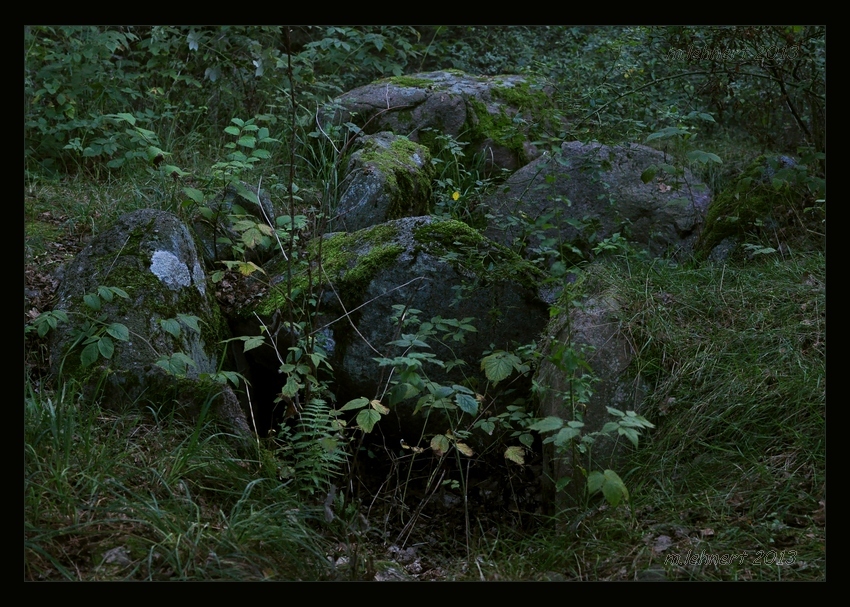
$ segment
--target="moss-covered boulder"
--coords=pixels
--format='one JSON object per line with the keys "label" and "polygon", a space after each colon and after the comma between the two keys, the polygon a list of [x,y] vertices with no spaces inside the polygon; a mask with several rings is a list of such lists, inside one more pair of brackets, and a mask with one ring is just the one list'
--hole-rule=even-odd
{"label": "moss-covered boulder", "polygon": [[335,101],[334,119],[339,123],[352,121],[369,133],[391,131],[427,146],[434,155],[440,153],[439,135],[448,135],[466,145],[466,155],[482,154],[488,168],[515,170],[541,154],[532,143],[541,134],[543,125],[551,118],[552,103],[549,89],[544,82],[523,75],[474,76],[455,70],[447,70],[383,79],[345,93]]}
{"label": "moss-covered boulder", "polygon": [[707,211],[705,227],[697,243],[697,252],[713,260],[723,260],[735,251],[738,245],[749,239],[752,244],[770,243],[773,249],[822,247],[825,241],[825,232],[822,221],[825,217],[825,202],[816,200],[815,191],[822,181],[811,173],[808,167],[789,157],[761,155],[755,159],[735,181],[715,198]]}
{"label": "moss-covered boulder", "polygon": [[[414,358],[422,363],[415,371],[419,378],[435,385],[459,385],[484,392],[486,380],[480,366],[483,354],[493,350],[510,350],[535,341],[548,320],[548,306],[537,294],[543,277],[533,266],[461,222],[420,217],[399,219],[353,233],[328,234],[322,241],[322,259],[313,259],[312,277],[324,277],[312,292],[321,294],[321,317],[314,320],[314,333],[328,354],[333,371],[333,389],[340,404],[358,398],[378,399],[390,404],[389,393]],[[392,428],[412,440],[417,440],[426,414],[412,415],[417,403],[417,397],[393,404],[389,418],[382,423],[385,432]],[[275,314],[286,309],[285,267],[272,276],[273,287],[262,304],[254,310],[269,327]],[[306,287],[306,273],[302,268],[292,281],[293,291],[302,292]],[[381,365],[378,359],[399,361],[399,365]],[[424,338],[422,328],[428,326],[435,331]],[[310,248],[313,255],[319,250],[315,241]],[[277,349],[286,352],[286,340]],[[421,397],[427,388],[419,383]],[[266,355],[273,355],[272,348],[266,347]],[[288,379],[280,377],[281,386]]]}
{"label": "moss-covered boulder", "polygon": [[542,241],[561,243],[564,252],[578,251],[585,257],[592,256],[593,247],[617,233],[657,255],[691,250],[701,227],[711,196],[709,190],[685,168],[677,175],[662,169],[670,163],[662,152],[637,144],[615,146],[577,142],[564,143],[557,155],[541,157],[513,174],[499,192],[484,202],[489,210],[489,225],[485,234],[498,242],[510,245],[526,242],[528,253],[538,254]]}
{"label": "moss-covered boulder", "polygon": [[351,232],[402,217],[427,215],[430,210],[434,169],[428,149],[403,137],[386,132],[358,139],[359,147],[351,156],[343,183],[343,193],[337,206],[331,228]]}
{"label": "moss-covered boulder", "polygon": [[152,210],[140,210],[121,217],[112,228],[98,235],[63,271],[57,308],[68,316],[68,322],[59,324],[52,334],[50,358],[52,373],[57,379],[79,381],[89,394],[100,396],[105,405],[118,407],[142,402],[158,407],[176,407],[193,415],[207,405],[233,429],[241,433],[249,432],[246,419],[232,391],[210,377],[218,371],[223,339],[228,337],[217,303],[209,289],[195,241],[187,227],[173,214]]}

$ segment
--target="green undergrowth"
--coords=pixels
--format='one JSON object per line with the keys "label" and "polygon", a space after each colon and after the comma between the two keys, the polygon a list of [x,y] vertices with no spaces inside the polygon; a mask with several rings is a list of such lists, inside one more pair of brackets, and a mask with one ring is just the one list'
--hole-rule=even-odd
{"label": "green undergrowth", "polygon": [[639,369],[652,386],[643,414],[656,425],[641,449],[632,454],[622,469],[632,497],[629,507],[612,510],[603,503],[590,504],[586,510],[567,509],[543,521],[533,533],[513,534],[508,531],[479,541],[477,562],[460,579],[501,580],[644,580],[648,581],[823,580],[826,574],[825,529],[826,450],[825,445],[825,258],[818,253],[787,260],[767,259],[736,265],[675,266],[665,262],[630,259],[598,273],[594,279],[608,282],[623,295],[622,326],[637,349]]}
{"label": "green undergrowth", "polygon": [[[401,246],[392,243],[398,231],[392,226],[386,224],[362,230],[352,234],[340,232],[315,239],[307,246],[307,260],[312,266],[314,282],[311,286],[306,268],[293,265],[292,286],[293,297],[303,296],[313,287],[342,278],[338,289],[345,295],[359,292],[366,287],[377,271],[391,263],[403,250]],[[285,280],[273,287],[255,311],[260,314],[269,315],[285,307],[287,285]],[[285,276],[287,271],[287,262],[281,262],[271,274]]]}
{"label": "green undergrowth", "polygon": [[297,501],[294,492],[274,477],[264,477],[260,460],[236,455],[226,437],[201,418],[193,427],[151,405],[148,409],[107,412],[89,403],[80,402],[72,389],[47,397],[29,389],[24,401],[25,466],[24,493],[24,577],[28,580],[204,580],[329,579],[333,574],[323,555],[325,544],[310,521],[321,513]]}
{"label": "green undergrowth", "polygon": [[[404,579],[469,580],[825,580],[825,257],[822,246],[800,247],[784,231],[825,239],[825,31],[814,27],[481,27],[473,26],[275,27],[50,27],[25,28],[25,203],[24,576],[26,580],[367,580],[402,568]],[[685,166],[725,200],[708,220],[735,228],[745,253],[724,264],[647,260],[618,241],[598,249],[612,261],[589,277],[617,291],[620,327],[636,351],[635,366],[650,388],[642,414],[656,426],[617,470],[630,493],[616,508],[598,495],[547,517],[537,508],[539,437],[505,452],[506,475],[463,467],[464,435],[438,427],[437,451],[451,446],[456,462],[431,456],[426,446],[385,444],[393,471],[412,470],[411,459],[434,465],[429,494],[355,493],[351,482],[371,456],[354,425],[345,427],[316,370],[327,366],[324,353],[305,339],[280,356],[279,376],[288,375],[277,402],[289,414],[274,438],[257,438],[246,448],[209,421],[210,399],[197,395],[201,411],[194,421],[175,415],[171,394],[148,394],[130,403],[100,402],[72,381],[46,380],[48,328],[55,299],[55,270],[126,212],[149,207],[186,217],[227,182],[259,184],[290,219],[262,230],[255,221],[240,235],[263,234],[292,265],[261,268],[276,280],[260,308],[237,296],[232,306],[265,314],[286,310],[305,333],[316,318],[316,286],[341,279],[337,288],[360,296],[372,277],[404,251],[389,225],[351,234],[327,234],[341,190],[345,163],[359,128],[352,123],[324,130],[314,109],[354,87],[388,77],[399,86],[432,86],[416,75],[435,69],[482,79],[499,73],[524,75],[530,85],[494,87],[493,95],[520,112],[491,114],[476,103],[458,139],[432,129],[419,133],[434,166],[431,209],[452,220],[418,228],[415,242],[475,282],[511,277],[530,287],[570,280],[580,290],[584,265],[545,278],[511,251],[490,245],[479,234],[482,204],[505,175],[491,175],[474,145],[488,137],[522,158],[525,138],[543,152],[570,140],[649,143],[668,153],[670,172]],[[737,180],[759,154],[793,156],[801,167],[807,148],[815,151],[809,171],[777,166],[768,183],[759,176],[733,192]],[[433,386],[432,403],[478,411],[478,399],[464,386]],[[507,377],[533,361],[533,349],[486,355]],[[744,53],[743,48],[775,49],[780,46],[800,54],[783,62]],[[531,425],[530,399],[512,408],[511,420]],[[413,354],[426,347],[411,332],[393,341]],[[743,52],[734,63],[700,52],[720,48]],[[746,200],[751,184],[786,198]],[[238,257],[227,262],[257,279],[259,268]],[[383,403],[363,400],[361,412],[380,419]],[[224,300],[233,281],[208,284]],[[398,512],[405,529],[392,529],[386,512]],[[442,329],[462,338],[464,320]],[[419,479],[399,478],[394,486],[413,488]],[[98,285],[139,291],[145,284]],[[247,336],[245,346],[263,343],[263,336]],[[402,551],[416,548],[415,558],[402,560]]]}

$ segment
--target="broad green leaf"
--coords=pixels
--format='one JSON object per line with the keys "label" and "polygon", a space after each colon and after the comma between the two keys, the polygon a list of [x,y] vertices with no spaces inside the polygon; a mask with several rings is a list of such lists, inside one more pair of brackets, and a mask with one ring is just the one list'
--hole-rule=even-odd
{"label": "broad green leaf", "polygon": [[488,380],[496,383],[508,377],[521,362],[519,358],[509,352],[499,351],[487,356],[482,359],[481,368],[485,373]]}
{"label": "broad green leaf", "polygon": [[254,149],[251,154],[252,157],[263,159],[267,159],[271,157],[271,153],[267,150],[263,149]]}
{"label": "broad green leaf", "polygon": [[[261,246],[267,242],[266,238],[258,228],[260,224],[256,224],[256,227],[253,227],[243,232],[241,238],[243,243],[250,249]],[[240,271],[242,271],[241,267],[247,265],[243,263],[240,267]],[[249,275],[255,270],[251,270],[247,275]]]}
{"label": "broad green leaf", "polygon": [[127,341],[129,338],[129,332],[128,328],[124,325],[120,323],[111,323],[106,329],[107,333],[116,339],[120,341]]}
{"label": "broad green leaf", "polygon": [[620,477],[613,470],[605,470],[603,477],[603,482],[601,488],[603,494],[605,498],[612,506],[617,507],[622,500],[629,501],[629,495],[628,491]]}
{"label": "broad green leaf", "polygon": [[718,163],[722,163],[720,157],[715,154],[706,152],[699,150],[694,150],[687,153],[687,157],[693,162],[698,162],[704,164],[709,162]]}
{"label": "broad green leaf", "polygon": [[455,401],[459,408],[464,412],[471,415],[476,415],[478,411],[478,401],[473,397],[466,394],[455,394]]}
{"label": "broad green leaf", "polygon": [[231,371],[226,371],[222,370],[218,375],[222,376],[225,380],[230,382],[234,387],[239,387],[240,377],[238,373]]}
{"label": "broad green leaf", "polygon": [[204,200],[204,193],[197,189],[189,187],[184,187],[183,191],[186,196],[199,205],[203,204]]}
{"label": "broad green leaf", "polygon": [[426,387],[431,394],[436,398],[446,398],[452,395],[454,392],[451,387],[442,385],[437,383],[428,381],[426,383]]}
{"label": "broad green leaf", "polygon": [[539,432],[547,432],[560,429],[564,424],[564,420],[555,416],[549,416],[529,426],[529,429]]}
{"label": "broad green leaf", "polygon": [[638,448],[639,436],[637,431],[633,428],[628,427],[624,427],[621,425],[618,429],[618,433],[627,437],[634,446]]}
{"label": "broad green leaf", "polygon": [[653,164],[641,173],[641,179],[643,183],[647,183],[655,178],[657,171],[657,167]]}
{"label": "broad green leaf", "polygon": [[405,382],[394,385],[390,392],[389,401],[390,407],[409,398],[416,396],[419,392],[415,387],[410,384]]}
{"label": "broad green leaf", "polygon": [[177,352],[172,355],[172,358],[179,360],[182,364],[184,368],[192,367],[196,367],[195,361],[183,352]]}
{"label": "broad green leaf", "polygon": [[37,324],[37,332],[40,337],[45,337],[50,330],[56,326],[48,320],[43,321]]}
{"label": "broad green leaf", "polygon": [[191,329],[197,333],[200,333],[200,328],[198,322],[200,320],[197,316],[178,313],[177,318],[184,323]]}
{"label": "broad green leaf", "polygon": [[146,151],[148,159],[152,161],[159,157],[170,156],[171,154],[162,150],[159,147],[151,145],[147,149]]}
{"label": "broad green leaf", "polygon": [[664,139],[680,135],[688,134],[689,131],[675,127],[668,127],[656,132],[651,134],[644,140],[647,142],[657,139]]}
{"label": "broad green leaf", "polygon": [[113,298],[113,293],[110,288],[103,286],[99,286],[97,290],[97,294],[102,300],[107,302],[111,302]]}
{"label": "broad green leaf", "polygon": [[181,328],[179,322],[174,318],[170,318],[159,321],[163,329],[163,330],[170,334],[175,338],[179,338],[181,333]]}
{"label": "broad green leaf", "polygon": [[263,336],[254,336],[244,340],[243,352],[246,352],[260,346],[264,343],[265,339]]}
{"label": "broad green leaf", "polygon": [[237,144],[243,147],[254,148],[256,144],[256,137],[252,135],[243,135],[238,139]]}
{"label": "broad green leaf", "polygon": [[349,410],[360,409],[369,405],[370,403],[369,399],[364,397],[359,397],[361,398],[354,399],[345,404],[340,410],[342,411]]}
{"label": "broad green leaf", "polygon": [[601,432],[608,434],[615,431],[619,428],[620,424],[617,422],[608,422],[602,427]]}
{"label": "broad green leaf", "polygon": [[504,454],[505,458],[516,463],[520,465],[524,465],[524,448],[517,446],[512,446],[507,448]]}
{"label": "broad green leaf", "polygon": [[489,435],[491,435],[495,429],[495,424],[489,421],[485,421],[480,424],[480,428]]}
{"label": "broad green leaf", "polygon": [[237,182],[232,184],[236,190],[237,194],[241,197],[257,205],[261,205],[257,194],[247,188],[241,182]]}
{"label": "broad green leaf", "polygon": [[356,423],[365,433],[370,433],[376,423],[380,420],[381,416],[378,412],[372,409],[366,409],[359,412],[356,418]]}
{"label": "broad green leaf", "polygon": [[662,163],[658,165],[661,170],[667,174],[675,176],[680,172],[679,168],[673,165],[665,163]]}
{"label": "broad green leaf", "polygon": [[82,350],[81,355],[81,363],[83,367],[87,367],[94,363],[99,357],[99,351],[97,343],[90,343]]}
{"label": "broad green leaf", "polygon": [[113,116],[115,116],[126,121],[127,122],[131,125],[135,125],[136,121],[135,117],[131,114],[127,113],[118,113]]}
{"label": "broad green leaf", "polygon": [[580,431],[576,428],[564,427],[554,436],[552,441],[556,447],[564,447],[572,440],[580,435]]}
{"label": "broad green leaf", "polygon": [[527,433],[522,433],[519,437],[520,442],[524,445],[530,449],[533,447],[534,439],[533,435]]}
{"label": "broad green leaf", "polygon": [[175,165],[169,164],[162,164],[159,168],[161,174],[165,176],[172,177],[176,176],[179,177],[184,177],[190,175],[190,173],[186,171]]}
{"label": "broad green leaf", "polygon": [[287,397],[292,398],[296,396],[301,386],[300,386],[295,377],[290,375],[287,379],[286,383],[281,389],[281,394]]}
{"label": "broad green leaf", "polygon": [[109,336],[104,335],[97,341],[98,350],[103,357],[110,360],[114,352],[114,343]]}
{"label": "broad green leaf", "polygon": [[84,295],[84,303],[91,309],[98,312],[101,308],[101,300],[99,296],[95,294],[91,293]]}
{"label": "broad green leaf", "polygon": [[240,129],[234,126],[229,126],[224,129],[225,133],[238,137],[241,133]]}
{"label": "broad green leaf", "polygon": [[587,484],[587,488],[588,492],[592,495],[601,490],[602,487],[605,481],[605,477],[601,472],[597,471],[592,471],[588,476]]}
{"label": "broad green leaf", "polygon": [[626,426],[636,428],[654,428],[655,426],[645,418],[637,414],[633,411],[627,411],[625,417],[620,420],[620,424]]}
{"label": "broad green leaf", "polygon": [[[156,140],[157,137],[155,132],[139,127],[135,127],[135,131],[140,134],[144,138],[150,140]],[[127,133],[132,133],[132,131],[128,130]]]}

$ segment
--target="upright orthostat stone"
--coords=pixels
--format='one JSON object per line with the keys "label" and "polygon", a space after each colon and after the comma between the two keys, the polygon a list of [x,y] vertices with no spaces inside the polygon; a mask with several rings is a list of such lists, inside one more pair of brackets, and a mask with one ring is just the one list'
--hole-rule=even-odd
{"label": "upright orthostat stone", "polygon": [[[156,406],[174,406],[196,414],[209,398],[213,404],[211,410],[243,435],[249,432],[246,419],[231,389],[200,376],[218,372],[219,343],[229,336],[216,302],[206,285],[206,276],[193,238],[187,227],[173,214],[152,210],[140,210],[121,217],[112,228],[100,234],[64,268],[57,308],[68,313],[69,323],[59,325],[51,338],[51,370],[58,379],[75,378],[85,385],[89,394],[100,396],[106,406],[119,406],[147,400]],[[92,343],[97,347],[84,356],[82,351]],[[121,291],[106,290],[102,287],[113,287]]]}

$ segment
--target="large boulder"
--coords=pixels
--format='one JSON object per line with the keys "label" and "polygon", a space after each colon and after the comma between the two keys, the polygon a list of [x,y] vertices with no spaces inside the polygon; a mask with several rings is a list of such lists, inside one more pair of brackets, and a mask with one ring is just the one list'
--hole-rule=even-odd
{"label": "large boulder", "polygon": [[786,253],[794,249],[821,249],[826,241],[823,223],[825,204],[815,193],[823,182],[814,172],[814,167],[803,165],[793,158],[782,155],[761,155],[753,160],[741,174],[713,200],[707,211],[706,224],[696,245],[697,251],[712,261],[724,261],[737,250],[740,244],[748,238],[752,242],[771,242],[770,248],[754,247],[755,251],[769,252],[771,248]]}
{"label": "large boulder", "polygon": [[613,146],[575,141],[563,144],[557,155],[542,157],[522,168],[508,179],[501,191],[485,202],[489,208],[490,219],[486,235],[498,242],[509,245],[525,242],[529,250],[538,250],[542,241],[562,243],[588,257],[594,246],[617,233],[657,255],[692,250],[710,200],[709,190],[685,168],[679,177],[664,171],[669,161],[662,152],[637,144]]}
{"label": "large boulder", "polygon": [[549,88],[529,76],[505,75],[488,77],[468,75],[455,70],[423,73],[380,80],[345,93],[336,100],[334,120],[339,123],[353,121],[367,133],[390,131],[428,146],[433,155],[440,152],[439,136],[447,135],[468,146],[467,155],[482,154],[488,168],[516,170],[540,154],[532,143],[551,103]]}
{"label": "large boulder", "polygon": [[405,138],[385,131],[374,135],[367,135],[357,139],[359,146],[351,156],[343,183],[343,193],[338,202],[332,228],[351,232],[406,216],[422,216],[430,212],[432,183],[434,176],[434,169],[428,149]]}
{"label": "large boulder", "polygon": [[[314,322],[314,331],[333,366],[335,391],[339,404],[361,397],[389,402],[388,388],[404,375],[399,369],[381,365],[375,360],[425,354],[445,363],[445,367],[425,360],[418,372],[422,378],[444,386],[460,385],[483,392],[486,380],[480,366],[483,353],[493,350],[506,350],[535,341],[548,320],[548,306],[538,295],[542,274],[518,256],[482,237],[478,232],[458,221],[436,221],[429,217],[399,219],[351,234],[339,233],[326,235],[322,241],[322,269],[314,268],[313,277],[324,276],[322,316]],[[410,442],[421,435],[423,415],[412,416],[416,398],[397,404],[382,427],[386,432],[392,427]],[[273,286],[263,303],[254,310],[265,326],[280,326],[274,316],[286,308],[285,269],[271,275]],[[272,346],[251,350],[248,355],[269,357],[265,365],[278,367]],[[277,352],[285,352],[294,340],[293,335],[281,332]],[[305,287],[303,271],[291,281],[296,292]],[[423,323],[432,323],[435,335],[420,337]],[[405,336],[418,335],[428,346],[415,343]],[[450,320],[443,330],[437,317]],[[464,332],[463,340],[452,336]],[[318,250],[314,241],[311,252]]]}
{"label": "large boulder", "polygon": [[140,210],[122,216],[112,228],[100,234],[63,269],[57,308],[67,314],[70,322],[60,324],[52,334],[51,369],[55,377],[80,381],[90,394],[98,393],[106,406],[122,406],[144,400],[159,406],[172,404],[194,416],[206,405],[236,432],[247,435],[250,427],[231,389],[209,378],[219,369],[220,342],[229,336],[215,300],[209,289],[195,242],[187,227],[174,214],[152,210]]}
{"label": "large boulder", "polygon": [[[593,279],[594,268],[589,268],[582,284],[582,294],[573,303],[561,306],[564,311],[553,319],[545,332],[546,338],[541,344],[542,357],[535,376],[536,384],[544,388],[539,392],[539,413],[541,417],[555,416],[567,421],[580,421],[584,424],[580,429],[582,437],[598,433],[592,443],[583,444],[589,450],[580,456],[580,461],[573,461],[570,449],[564,449],[559,454],[551,443],[544,450],[544,461],[549,481],[556,484],[563,479],[575,480],[573,473],[578,465],[589,471],[611,469],[616,470],[629,441],[617,433],[601,433],[606,424],[619,419],[608,411],[609,407],[625,412],[640,413],[647,388],[639,374],[632,369],[635,351],[619,319],[621,304],[615,290],[603,281]],[[575,495],[584,488],[573,485],[571,494]],[[562,296],[565,304],[572,297],[567,293]],[[563,499],[556,499],[554,503],[563,503]]]}

